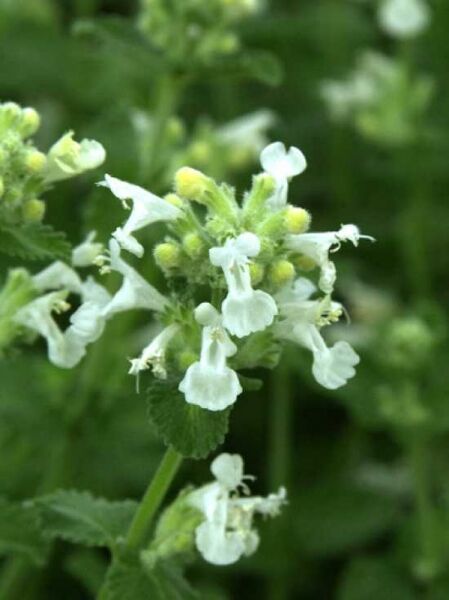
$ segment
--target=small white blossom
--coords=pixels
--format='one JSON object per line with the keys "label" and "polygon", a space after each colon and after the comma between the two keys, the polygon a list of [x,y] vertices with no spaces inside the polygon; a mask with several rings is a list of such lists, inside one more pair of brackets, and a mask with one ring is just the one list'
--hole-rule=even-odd
{"label": "small white blossom", "polygon": [[319,285],[321,290],[329,295],[333,290],[336,278],[336,269],[334,264],[329,258],[329,253],[337,251],[340,247],[342,242],[351,241],[355,247],[361,239],[375,240],[371,236],[361,235],[357,227],[351,224],[342,225],[339,231],[318,233],[307,233],[287,236],[286,241],[286,245],[289,249],[302,254],[313,260],[321,270]]}
{"label": "small white blossom", "polygon": [[131,200],[133,204],[132,210],[130,215],[124,226],[116,229],[112,235],[118,242],[122,248],[134,254],[139,257],[143,256],[144,251],[143,247],[132,234],[150,224],[159,221],[168,221],[175,220],[182,215],[182,211],[168,202],[146,190],[136,185],[120,180],[109,175],[105,175],[105,179],[99,185],[109,188],[114,195],[123,202],[125,207],[127,208],[126,200]]}
{"label": "small white blossom", "polygon": [[226,365],[226,359],[234,354],[237,350],[223,326],[221,317],[214,307],[207,303],[202,303],[195,311],[196,320],[203,326],[200,360],[192,364],[187,370],[184,377],[179,386],[179,390],[184,393],[187,402],[212,411],[218,411],[223,410],[235,402],[242,389],[237,374]]}
{"label": "small white blossom", "polygon": [[56,261],[32,277],[33,283],[36,289],[40,292],[59,289],[65,289],[73,293],[80,294],[82,287],[82,282],[76,271],[61,261]]}
{"label": "small white blossom", "polygon": [[89,277],[82,285],[81,293],[82,305],[70,316],[70,326],[65,334],[70,340],[74,337],[85,345],[95,342],[102,334],[104,330],[107,318],[104,314],[104,309],[111,302],[111,297],[108,291],[101,285],[96,282],[93,278]]}
{"label": "small white blossom", "polygon": [[394,37],[401,39],[411,38],[423,32],[429,26],[430,20],[430,10],[427,4],[424,0],[383,0],[379,10],[379,22],[384,31]]}
{"label": "small white blossom", "polygon": [[167,299],[144,279],[137,271],[123,260],[120,255],[120,246],[116,240],[111,240],[109,245],[110,253],[110,268],[115,271],[119,272],[123,277],[123,281],[122,285],[110,302],[104,309],[105,316],[109,317],[116,313],[133,309],[145,309],[160,312],[164,310],[168,303]]}
{"label": "small white blossom", "polygon": [[78,143],[73,138],[73,132],[71,131],[61,137],[50,149],[47,157],[45,179],[47,183],[51,183],[73,177],[87,170],[93,169],[99,166],[104,162],[106,155],[104,148],[99,142],[92,140],[85,139]]}
{"label": "small white blossom", "polygon": [[306,279],[300,278],[292,285],[283,290],[277,297],[280,313],[283,320],[275,325],[275,336],[292,341],[310,350],[313,356],[312,372],[317,382],[327,389],[336,389],[346,384],[348,380],[355,375],[355,367],[359,362],[359,357],[347,342],[339,341],[329,348],[326,344],[320,332],[320,327],[337,321],[343,311],[341,305],[326,298],[322,300],[309,300],[316,288]]}
{"label": "small white blossom", "polygon": [[104,251],[103,243],[95,242],[96,232],[92,231],[87,236],[84,242],[74,248],[72,252],[72,265],[79,267],[84,267],[91,266],[95,261]]}
{"label": "small white blossom", "polygon": [[261,290],[252,289],[248,262],[249,257],[257,256],[260,251],[260,241],[255,234],[246,232],[234,239],[228,239],[223,247],[216,247],[209,250],[210,261],[215,266],[222,268],[228,287],[228,294],[222,304],[223,324],[230,333],[239,337],[243,337],[257,331],[263,330],[271,324],[278,311],[275,301],[269,294]]}
{"label": "small white blossom", "polygon": [[131,366],[129,374],[138,376],[141,371],[151,368],[155,376],[161,379],[166,379],[167,375],[165,360],[166,349],[169,343],[179,330],[178,324],[171,324],[162,330],[144,349],[139,357],[131,360]]}
{"label": "small white blossom", "polygon": [[286,502],[286,493],[285,488],[281,488],[277,494],[270,494],[267,498],[257,497],[247,497],[243,498],[239,496],[239,488],[248,491],[244,481],[250,477],[243,475],[243,461],[240,456],[223,453],[214,460],[211,466],[211,470],[215,477],[216,481],[202,487],[190,494],[190,503],[204,515],[204,521],[197,527],[195,536],[197,549],[206,561],[216,565],[227,565],[235,563],[243,556],[251,555],[257,549],[259,542],[259,536],[253,525],[254,517],[257,513],[267,516],[276,516],[280,511],[281,506]]}
{"label": "small white blossom", "polygon": [[306,159],[302,152],[296,147],[290,147],[288,151],[282,142],[274,142],[262,150],[260,158],[261,164],[265,172],[272,176],[276,182],[276,189],[272,197],[268,200],[267,204],[274,210],[281,208],[286,205],[288,192],[288,183],[291,178],[302,173],[306,169],[307,165]]}
{"label": "small white blossom", "polygon": [[255,112],[242,116],[218,128],[217,135],[221,142],[227,145],[248,149],[251,153],[257,156],[266,145],[267,141],[266,130],[271,127],[274,123],[275,118],[272,112],[268,110],[260,110]]}

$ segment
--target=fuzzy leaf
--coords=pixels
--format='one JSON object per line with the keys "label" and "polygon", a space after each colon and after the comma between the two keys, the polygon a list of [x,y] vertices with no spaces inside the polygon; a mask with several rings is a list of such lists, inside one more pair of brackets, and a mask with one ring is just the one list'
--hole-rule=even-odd
{"label": "fuzzy leaf", "polygon": [[116,561],[109,571],[105,581],[103,600],[192,600],[198,597],[185,579],[177,566],[167,562],[158,564],[151,569],[145,568],[138,561]]}
{"label": "fuzzy leaf", "polygon": [[48,542],[43,536],[39,526],[37,513],[32,507],[21,504],[12,503],[0,498],[0,555],[16,554],[32,562],[38,566],[43,565],[46,559],[48,547]]}
{"label": "fuzzy leaf", "polygon": [[178,390],[178,382],[174,380],[160,380],[154,379],[147,391],[148,411],[151,421],[166,444],[170,445],[185,457],[198,458],[204,458],[224,441],[228,428],[230,409],[216,412],[206,410],[186,402],[184,396]]}
{"label": "fuzzy leaf", "polygon": [[40,510],[41,518],[44,529],[50,536],[89,546],[105,546],[110,548],[114,547],[118,538],[124,536],[130,524],[137,505],[132,500],[113,502],[100,498],[94,498],[89,492],[69,491],[61,490],[49,495],[38,499],[37,504]]}
{"label": "fuzzy leaf", "polygon": [[49,225],[35,224],[12,226],[0,225],[0,252],[12,256],[18,257],[24,260],[37,260],[58,259],[67,260],[70,256],[70,245],[67,240],[64,233],[54,231]]}

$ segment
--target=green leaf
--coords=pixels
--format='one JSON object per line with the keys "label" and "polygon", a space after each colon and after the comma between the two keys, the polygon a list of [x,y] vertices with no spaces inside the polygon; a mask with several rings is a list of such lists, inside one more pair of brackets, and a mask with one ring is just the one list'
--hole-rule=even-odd
{"label": "green leaf", "polygon": [[208,76],[219,76],[234,77],[238,79],[253,79],[271,86],[277,86],[281,83],[283,76],[283,72],[281,63],[274,55],[269,52],[263,51],[246,51],[243,53],[215,60],[212,73],[206,70],[202,73],[203,77]]}
{"label": "green leaf", "polygon": [[130,524],[137,505],[134,501],[128,501],[113,502],[100,498],[94,498],[89,492],[69,491],[61,490],[47,496],[40,498],[36,501],[40,511],[43,528],[50,536],[89,546],[105,546],[114,549],[117,539],[124,536]]}
{"label": "green leaf", "polygon": [[263,386],[263,381],[257,378],[249,377],[240,374],[238,375],[240,383],[244,391],[259,391]]}
{"label": "green leaf", "polygon": [[371,600],[381,598],[388,600],[417,600],[418,596],[415,592],[411,583],[395,564],[391,563],[384,559],[370,558],[358,558],[351,562],[344,574],[337,598],[339,600]]}
{"label": "green leaf", "polygon": [[297,532],[301,542],[301,546],[311,555],[328,556],[351,550],[358,546],[374,540],[392,528],[399,514],[399,507],[396,499],[373,492],[359,489],[350,484],[346,484],[336,481],[328,481],[303,491],[298,498]]}
{"label": "green leaf", "polygon": [[145,568],[139,561],[123,561],[114,562],[109,571],[104,584],[104,593],[101,597],[105,600],[191,600],[199,598],[184,578],[181,571],[175,564],[167,562],[159,563],[152,569]]}
{"label": "green leaf", "polygon": [[24,260],[48,260],[59,259],[66,260],[70,258],[70,245],[67,240],[64,233],[54,231],[49,225],[35,224],[12,226],[0,225],[0,252],[11,256],[18,257]]}
{"label": "green leaf", "polygon": [[228,428],[230,409],[214,412],[187,403],[183,395],[178,389],[178,381],[172,380],[160,380],[154,379],[147,391],[148,411],[151,421],[166,444],[170,445],[185,457],[198,458],[204,458],[224,441]]}
{"label": "green leaf", "polygon": [[36,511],[33,507],[22,504],[11,503],[3,499],[0,499],[0,555],[16,554],[30,561],[38,566],[43,565],[46,560],[48,549],[48,541],[45,539],[39,526],[38,516]]}

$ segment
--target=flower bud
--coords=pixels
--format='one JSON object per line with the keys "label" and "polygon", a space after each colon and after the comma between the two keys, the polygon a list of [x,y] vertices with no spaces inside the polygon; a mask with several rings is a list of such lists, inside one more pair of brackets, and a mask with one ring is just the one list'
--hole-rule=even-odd
{"label": "flower bud", "polygon": [[19,120],[22,114],[22,111],[19,105],[13,102],[9,102],[0,104],[0,128],[5,129],[14,126]]}
{"label": "flower bud", "polygon": [[311,216],[309,212],[302,208],[292,206],[288,206],[285,217],[286,218],[287,232],[293,234],[300,234],[305,232],[309,229],[311,222]]}
{"label": "flower bud", "polygon": [[295,275],[295,268],[293,264],[288,260],[282,259],[273,264],[270,269],[269,273],[269,277],[272,283],[277,287],[281,287],[293,279]]}
{"label": "flower bud", "polygon": [[184,204],[184,201],[177,194],[173,193],[170,193],[164,196],[165,200],[174,206],[175,206],[179,208],[183,208]]}
{"label": "flower bud", "polygon": [[307,271],[311,271],[318,265],[310,257],[303,255],[298,255],[292,259],[293,264],[299,269],[302,271],[309,272]]}
{"label": "flower bud", "polygon": [[211,180],[201,172],[195,169],[188,167],[182,167],[175,175],[175,189],[178,194],[183,197],[201,202],[204,195],[209,188]]}
{"label": "flower bud", "polygon": [[19,130],[23,138],[30,137],[36,133],[40,126],[40,117],[38,113],[35,109],[29,107],[22,110],[22,118],[20,123]]}
{"label": "flower bud", "polygon": [[154,250],[154,257],[159,267],[163,270],[169,270],[178,267],[180,263],[181,257],[181,252],[179,246],[172,242],[165,242],[157,245]]}
{"label": "flower bud", "polygon": [[275,191],[276,183],[273,177],[266,173],[261,173],[253,178],[253,184],[250,192],[245,201],[244,208],[245,217],[250,220],[259,221],[260,219],[260,211],[264,209],[266,202]]}
{"label": "flower bud", "polygon": [[190,159],[196,164],[202,165],[207,164],[211,157],[211,149],[210,144],[203,140],[199,140],[191,144],[189,151]]}
{"label": "flower bud", "polygon": [[25,165],[28,171],[34,174],[41,173],[45,167],[47,159],[45,154],[36,150],[31,150],[27,155],[25,159]]}
{"label": "flower bud", "polygon": [[263,279],[265,274],[265,270],[264,266],[259,263],[254,262],[250,262],[252,263],[249,263],[249,269],[251,280],[251,284],[254,286],[258,285]]}
{"label": "flower bud", "polygon": [[201,237],[196,233],[188,233],[183,239],[183,248],[188,256],[193,259],[198,258],[203,252],[205,248],[205,244]]}
{"label": "flower bud", "polygon": [[46,207],[45,203],[41,200],[37,199],[33,199],[26,201],[22,208],[22,214],[24,219],[29,222],[41,222],[45,214]]}

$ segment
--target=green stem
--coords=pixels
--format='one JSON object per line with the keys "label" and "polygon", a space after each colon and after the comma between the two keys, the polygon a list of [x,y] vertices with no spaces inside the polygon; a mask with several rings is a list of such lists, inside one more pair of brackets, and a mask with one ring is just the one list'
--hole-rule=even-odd
{"label": "green stem", "polygon": [[179,468],[182,461],[182,456],[176,452],[173,448],[169,447],[166,451],[157,471],[150,483],[131,524],[126,539],[126,543],[130,548],[137,549],[144,543],[149,531],[153,518],[165,496],[168,489]]}

